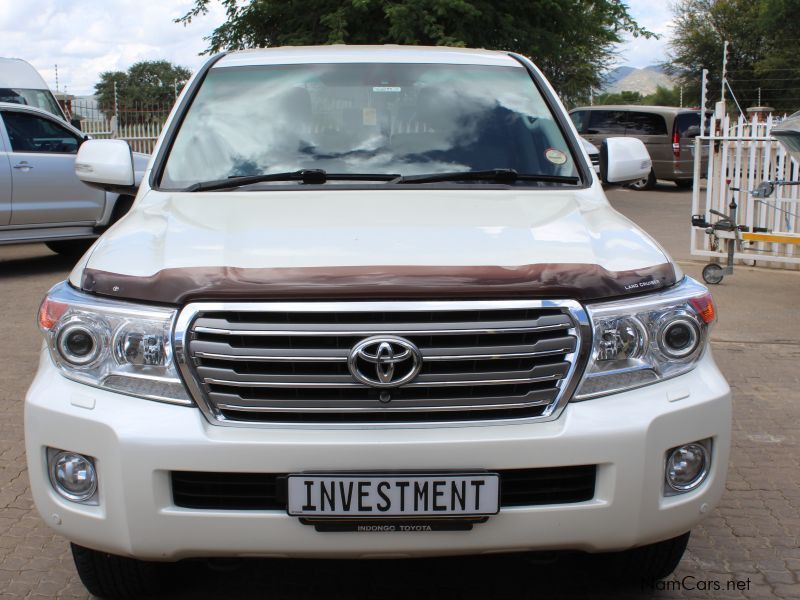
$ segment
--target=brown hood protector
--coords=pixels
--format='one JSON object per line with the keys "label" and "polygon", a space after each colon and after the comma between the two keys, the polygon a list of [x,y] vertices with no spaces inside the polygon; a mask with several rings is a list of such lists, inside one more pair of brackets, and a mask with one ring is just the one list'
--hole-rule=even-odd
{"label": "brown hood protector", "polygon": [[670,262],[636,270],[610,271],[596,264],[553,263],[510,267],[494,266],[406,266],[261,268],[211,267],[166,268],[150,276],[133,276],[86,268],[82,277],[82,289],[88,292],[119,298],[180,305],[195,300],[381,300],[402,299],[569,298],[585,301],[611,298],[660,289],[676,283],[675,270]]}

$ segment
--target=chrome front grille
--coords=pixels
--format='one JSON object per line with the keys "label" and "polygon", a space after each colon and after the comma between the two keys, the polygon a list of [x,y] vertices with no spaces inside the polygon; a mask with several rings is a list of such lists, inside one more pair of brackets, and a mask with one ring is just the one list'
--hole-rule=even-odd
{"label": "chrome front grille", "polygon": [[[230,425],[281,424],[362,424],[433,423],[555,417],[571,392],[587,335],[586,315],[576,301],[534,301],[368,302],[280,303],[196,303],[188,305],[179,316],[175,333],[176,358],[192,394],[211,421]],[[406,384],[388,389],[369,386],[354,378],[347,364],[352,347],[372,336],[397,336],[417,347],[422,360],[418,375]]]}

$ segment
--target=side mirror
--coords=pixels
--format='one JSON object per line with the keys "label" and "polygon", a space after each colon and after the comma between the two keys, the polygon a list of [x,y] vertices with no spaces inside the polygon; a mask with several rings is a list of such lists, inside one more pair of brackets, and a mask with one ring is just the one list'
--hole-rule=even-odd
{"label": "side mirror", "polygon": [[75,173],[80,180],[88,185],[108,191],[124,194],[135,194],[137,188],[134,171],[133,157],[129,144],[123,140],[109,139],[107,140],[88,140],[81,145],[75,160]]}
{"label": "side mirror", "polygon": [[600,150],[600,158],[601,178],[604,183],[613,184],[625,184],[639,180],[648,176],[652,168],[652,161],[644,144],[640,139],[632,137],[610,137],[603,141]]}

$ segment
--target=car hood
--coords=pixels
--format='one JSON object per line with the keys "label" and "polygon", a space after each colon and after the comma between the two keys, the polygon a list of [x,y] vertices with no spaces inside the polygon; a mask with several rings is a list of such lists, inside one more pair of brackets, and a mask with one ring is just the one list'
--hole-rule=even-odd
{"label": "car hood", "polygon": [[571,191],[490,189],[434,190],[416,187],[408,190],[310,190],[189,193],[146,192],[128,215],[102,236],[73,272],[71,283],[89,292],[129,299],[179,304],[198,299],[378,299],[411,298],[570,297],[585,300],[621,296],[672,285],[681,275],[662,249],[638,227],[611,208],[597,189]]}

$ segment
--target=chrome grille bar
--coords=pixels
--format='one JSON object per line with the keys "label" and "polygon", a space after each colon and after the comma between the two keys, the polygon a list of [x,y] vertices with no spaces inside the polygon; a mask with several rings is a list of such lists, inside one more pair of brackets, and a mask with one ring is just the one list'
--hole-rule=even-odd
{"label": "chrome grille bar", "polygon": [[389,335],[455,335],[478,334],[517,333],[554,331],[568,329],[570,325],[565,323],[551,325],[487,328],[439,329],[403,328],[399,326],[395,329],[381,328],[377,329],[357,328],[323,330],[318,329],[268,330],[222,329],[202,326],[194,328],[195,333],[201,333],[225,336],[346,336]]}
{"label": "chrome grille bar", "polygon": [[[576,301],[514,300],[508,301],[364,302],[199,302],[186,305],[177,318],[174,337],[176,359],[184,379],[201,409],[212,423],[245,427],[306,426],[342,427],[402,426],[406,421],[416,427],[555,419],[578,381],[575,375],[585,361],[590,333],[586,314]],[[402,387],[376,389],[353,378],[348,369],[348,357],[352,347],[368,337],[385,335],[403,337],[420,349],[422,371]],[[347,416],[358,413],[359,419],[349,424]],[[375,423],[369,423],[369,414],[375,415]]]}
{"label": "chrome grille bar", "polygon": [[[368,387],[358,383],[346,382],[315,382],[299,381],[295,382],[257,381],[237,381],[206,378],[204,383],[211,385],[258,388],[290,387],[299,389],[306,388],[356,388],[369,389]],[[406,384],[405,388],[422,387],[438,387],[513,384],[524,384],[558,380],[562,378],[559,374],[541,377],[496,379],[470,379],[450,381],[416,381]]]}

